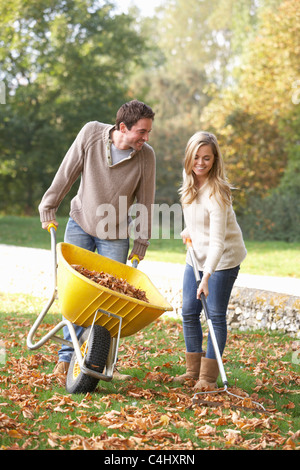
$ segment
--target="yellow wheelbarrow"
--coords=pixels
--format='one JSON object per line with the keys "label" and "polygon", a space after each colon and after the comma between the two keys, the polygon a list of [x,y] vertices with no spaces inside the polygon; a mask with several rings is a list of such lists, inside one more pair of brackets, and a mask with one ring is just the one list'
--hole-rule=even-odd
{"label": "yellow wheelbarrow", "polygon": [[[39,348],[51,339],[61,344],[71,346],[74,350],[66,380],[66,388],[69,393],[85,393],[94,391],[99,380],[110,381],[113,377],[114,366],[117,360],[119,341],[121,337],[131,336],[161,316],[164,312],[173,310],[172,306],[165,300],[146,275],[134,267],[126,265],[73,245],[65,243],[56,244],[56,227],[52,225],[48,227],[51,237],[51,250],[53,258],[53,274],[54,282],[52,294],[44,308],[36,320],[27,337],[27,345],[29,349],[34,350]],[[136,288],[145,291],[147,298],[149,302],[135,299],[102,286],[87,278],[70,266],[74,264],[81,265],[92,271],[104,272],[125,280]],[[33,337],[53,303],[58,298],[63,319],[41,339],[34,344]],[[66,326],[70,331],[71,342],[57,336],[57,332]],[[87,328],[78,341],[73,324]]]}

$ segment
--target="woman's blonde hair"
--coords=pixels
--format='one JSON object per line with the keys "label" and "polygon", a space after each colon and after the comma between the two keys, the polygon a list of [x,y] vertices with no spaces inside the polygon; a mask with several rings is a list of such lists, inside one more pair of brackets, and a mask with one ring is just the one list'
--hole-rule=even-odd
{"label": "woman's blonde hair", "polygon": [[214,155],[214,163],[208,175],[208,180],[212,190],[210,196],[216,195],[219,201],[226,205],[230,205],[232,201],[231,194],[231,188],[226,176],[223,159],[221,153],[217,139],[214,134],[206,132],[199,131],[190,138],[185,149],[184,170],[185,175],[183,180],[183,184],[179,190],[179,194],[181,195],[181,202],[183,205],[192,203],[191,202],[196,198],[198,190],[196,183],[195,176],[192,170],[194,164],[194,160],[199,148],[205,145],[210,145]]}

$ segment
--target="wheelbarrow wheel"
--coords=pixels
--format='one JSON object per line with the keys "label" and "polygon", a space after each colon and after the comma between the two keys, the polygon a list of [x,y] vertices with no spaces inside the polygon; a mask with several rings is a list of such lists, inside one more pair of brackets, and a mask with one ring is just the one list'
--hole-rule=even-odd
{"label": "wheelbarrow wheel", "polygon": [[[102,373],[106,364],[107,359],[110,347],[110,339],[111,341],[110,333],[103,327],[99,325],[94,325],[88,342],[86,361],[86,367],[97,372]],[[83,373],[80,369],[75,352],[74,352],[72,356],[66,379],[66,389],[68,393],[76,394],[81,393],[90,393],[94,391],[98,383],[99,379]],[[91,330],[91,326],[89,326],[82,335],[79,341],[80,348],[83,356],[85,350],[87,341]]]}

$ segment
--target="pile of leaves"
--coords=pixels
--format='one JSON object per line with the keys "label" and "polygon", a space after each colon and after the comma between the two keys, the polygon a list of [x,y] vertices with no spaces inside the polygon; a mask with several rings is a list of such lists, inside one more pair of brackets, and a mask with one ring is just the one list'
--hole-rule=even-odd
{"label": "pile of leaves", "polygon": [[[268,335],[265,331],[251,334],[237,333],[229,335],[224,361],[231,391],[242,397],[242,403],[221,393],[215,398],[223,405],[214,407],[193,403],[193,382],[178,386],[172,381],[172,377],[184,371],[184,345],[181,322],[162,317],[132,337],[123,339],[120,346],[118,367],[120,371],[132,375],[132,380],[125,382],[113,381],[109,383],[100,381],[94,394],[68,395],[64,387],[64,377],[52,375],[54,365],[57,360],[57,345],[50,341],[39,351],[28,351],[26,344],[27,334],[43,304],[39,301],[34,304],[26,298],[13,299],[11,295],[5,299],[0,295],[0,349],[2,353],[0,364],[0,449],[143,450],[174,450],[195,452],[202,449],[281,450],[300,450],[299,411],[299,366],[291,361],[291,356],[298,346],[294,340],[283,335]],[[255,401],[262,403],[268,412],[259,413],[231,407],[231,403],[249,405]],[[47,322],[39,333],[39,337],[49,331],[60,319],[59,311],[45,317]],[[206,400],[215,400],[206,395]]]}
{"label": "pile of leaves", "polygon": [[71,267],[84,276],[102,286],[114,291],[145,302],[149,302],[146,295],[146,292],[142,290],[135,287],[122,278],[118,278],[110,274],[106,273],[102,271],[98,272],[94,270],[92,271],[80,265],[72,264]]}

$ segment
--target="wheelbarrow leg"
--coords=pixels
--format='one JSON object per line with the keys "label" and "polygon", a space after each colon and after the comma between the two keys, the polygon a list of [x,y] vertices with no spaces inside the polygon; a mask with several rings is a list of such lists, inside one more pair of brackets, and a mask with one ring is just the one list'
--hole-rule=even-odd
{"label": "wheelbarrow leg", "polygon": [[109,353],[107,360],[105,374],[108,377],[113,377],[114,368],[117,361],[118,343],[118,338],[115,337],[111,339],[111,343]]}
{"label": "wheelbarrow leg", "polygon": [[111,380],[113,377],[114,367],[117,361],[117,358],[120,338],[121,334],[122,322],[122,317],[118,315],[114,314],[111,313],[101,309],[98,309],[96,313],[100,312],[110,317],[118,318],[119,322],[119,326],[118,333],[117,337],[113,337],[111,340],[111,343],[109,352],[107,360],[105,374],[106,380]]}

